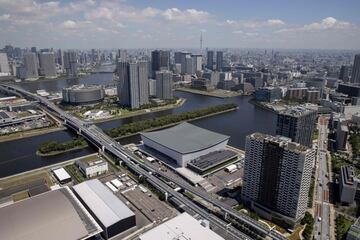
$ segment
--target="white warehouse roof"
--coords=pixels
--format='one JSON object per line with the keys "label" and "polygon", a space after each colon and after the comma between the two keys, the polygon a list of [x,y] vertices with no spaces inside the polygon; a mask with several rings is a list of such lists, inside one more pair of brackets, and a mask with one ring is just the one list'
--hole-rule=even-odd
{"label": "white warehouse roof", "polygon": [[191,239],[198,240],[196,239],[217,240],[225,240],[223,238],[208,228],[201,225],[200,222],[188,214],[184,213],[152,229],[140,236],[140,240],[178,240]]}
{"label": "white warehouse roof", "polygon": [[59,168],[55,170],[53,170],[53,172],[58,179],[59,181],[63,181],[69,179],[71,179],[71,177],[64,168]]}
{"label": "white warehouse roof", "polygon": [[76,193],[83,201],[96,216],[101,223],[106,227],[108,227],[122,220],[135,215],[127,206],[106,187],[97,179],[93,179],[79,184],[73,187]]}

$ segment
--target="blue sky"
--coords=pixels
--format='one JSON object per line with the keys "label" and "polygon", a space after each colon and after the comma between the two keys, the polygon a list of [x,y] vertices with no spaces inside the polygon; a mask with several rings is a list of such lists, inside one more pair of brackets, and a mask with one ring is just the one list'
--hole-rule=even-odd
{"label": "blue sky", "polygon": [[221,1],[211,0],[185,0],[177,1],[155,0],[67,0],[59,1],[29,0],[0,0],[0,45],[11,44],[23,47],[38,46],[38,47],[85,48],[195,48],[199,47],[199,36],[201,31],[204,37],[204,46],[212,48],[225,48],[229,47],[246,48],[293,48],[338,49],[360,49],[360,0],[225,0]]}
{"label": "blue sky", "polygon": [[280,17],[286,20],[304,24],[310,21],[315,21],[330,16],[355,22],[360,23],[360,17],[359,13],[360,7],[360,1],[356,0],[224,0],[220,1],[212,0],[213,1],[197,0],[168,1],[162,0],[139,0],[137,1],[128,1],[132,4],[139,7],[146,6],[151,2],[151,6],[159,8],[170,8],[175,7],[184,9],[188,8],[192,8],[204,10],[223,18],[238,18],[242,19],[263,18],[273,18]]}

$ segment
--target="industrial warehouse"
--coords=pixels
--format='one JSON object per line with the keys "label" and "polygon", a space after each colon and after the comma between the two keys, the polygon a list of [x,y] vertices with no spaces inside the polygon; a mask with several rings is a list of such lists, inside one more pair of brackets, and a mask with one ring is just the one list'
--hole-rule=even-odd
{"label": "industrial warehouse", "polygon": [[[12,239],[45,240],[50,239],[57,240],[61,240],[65,239],[70,240],[90,239],[101,234],[104,239],[108,239],[136,226],[136,215],[115,195],[102,183],[99,180],[95,179],[80,183],[70,188],[68,186],[57,188],[51,191],[45,192],[27,199],[6,205],[0,208],[0,227],[1,239]],[[63,174],[60,171],[58,175]]]}
{"label": "industrial warehouse", "polygon": [[73,187],[75,192],[75,193],[84,204],[103,229],[102,236],[106,239],[110,238],[125,231],[126,230],[136,226],[136,221],[135,214],[118,198],[106,187],[97,179],[93,179],[79,184]]}
{"label": "industrial warehouse", "polygon": [[66,239],[70,240],[81,239],[87,239],[101,232],[101,228],[77,199],[68,187],[44,193],[22,201],[0,208],[0,227],[1,239],[16,239],[39,240],[61,240]]}
{"label": "industrial warehouse", "polygon": [[154,149],[176,161],[177,165],[185,168],[189,162],[200,157],[213,152],[224,150],[229,140],[229,136],[224,135],[207,130],[188,123],[182,123],[178,125],[164,130],[141,133],[141,138],[145,146]]}

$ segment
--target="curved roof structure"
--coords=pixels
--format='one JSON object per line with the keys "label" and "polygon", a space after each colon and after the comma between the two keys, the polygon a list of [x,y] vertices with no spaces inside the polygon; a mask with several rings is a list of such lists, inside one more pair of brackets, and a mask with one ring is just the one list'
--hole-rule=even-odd
{"label": "curved roof structure", "polygon": [[150,132],[145,132],[141,133],[141,136],[151,140],[165,147],[182,154],[186,154],[195,152],[203,150],[209,148],[225,141],[229,139],[229,136],[213,132],[196,126],[185,122],[170,128],[158,131]]}

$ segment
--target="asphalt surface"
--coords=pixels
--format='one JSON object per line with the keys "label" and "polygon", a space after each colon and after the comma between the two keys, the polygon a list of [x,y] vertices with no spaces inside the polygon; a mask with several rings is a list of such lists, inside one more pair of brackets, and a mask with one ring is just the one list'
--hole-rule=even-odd
{"label": "asphalt surface", "polygon": [[315,200],[315,219],[314,238],[317,240],[326,240],[330,239],[329,234],[330,217],[329,194],[329,175],[327,161],[327,141],[328,129],[327,125],[328,123],[328,119],[324,117],[320,117],[318,122],[319,130],[317,168],[317,178],[315,182],[316,191]]}

